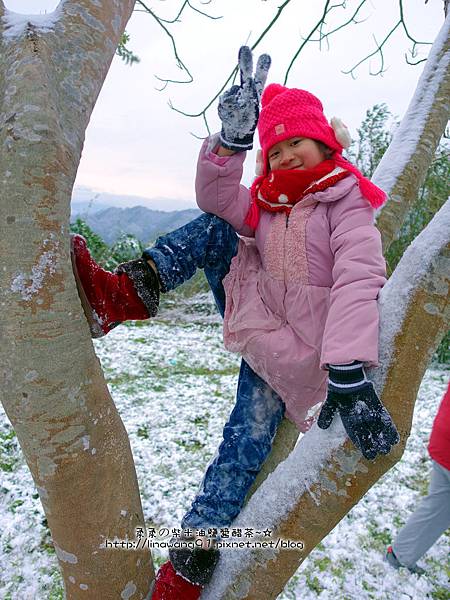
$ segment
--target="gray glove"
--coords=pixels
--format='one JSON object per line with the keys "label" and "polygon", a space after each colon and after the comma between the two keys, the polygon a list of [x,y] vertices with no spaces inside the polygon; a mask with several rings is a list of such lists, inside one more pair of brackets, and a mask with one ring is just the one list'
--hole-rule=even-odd
{"label": "gray glove", "polygon": [[251,149],[253,145],[253,139],[259,116],[259,104],[271,62],[270,56],[266,54],[261,55],[258,60],[254,77],[253,76],[253,61],[251,49],[246,46],[242,46],[239,51],[239,64],[241,85],[234,85],[219,98],[218,114],[222,122],[222,127],[220,136],[221,146],[237,152]]}

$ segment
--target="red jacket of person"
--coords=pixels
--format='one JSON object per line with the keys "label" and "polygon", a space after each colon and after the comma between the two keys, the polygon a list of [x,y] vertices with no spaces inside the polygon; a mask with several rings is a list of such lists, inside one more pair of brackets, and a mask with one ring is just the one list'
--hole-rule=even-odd
{"label": "red jacket of person", "polygon": [[448,470],[450,470],[450,381],[447,390],[442,400],[435,418],[428,447],[429,453],[432,459]]}

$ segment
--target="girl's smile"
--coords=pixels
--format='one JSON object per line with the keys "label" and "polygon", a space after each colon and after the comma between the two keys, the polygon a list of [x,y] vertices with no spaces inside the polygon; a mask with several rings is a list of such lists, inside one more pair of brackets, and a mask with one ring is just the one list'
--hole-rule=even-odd
{"label": "girl's smile", "polygon": [[326,157],[315,141],[309,138],[293,137],[275,144],[268,152],[268,158],[270,170],[310,169],[321,163]]}

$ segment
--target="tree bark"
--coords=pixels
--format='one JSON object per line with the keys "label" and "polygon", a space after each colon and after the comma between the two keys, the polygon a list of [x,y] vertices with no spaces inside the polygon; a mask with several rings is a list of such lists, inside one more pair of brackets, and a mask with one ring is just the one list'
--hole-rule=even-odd
{"label": "tree bark", "polygon": [[63,577],[67,598],[147,598],[154,573],[149,552],[105,548],[106,540],[134,538],[135,527],[144,525],[138,486],[128,436],[107,389],[75,287],[69,255],[69,222],[71,193],[84,141],[85,130],[121,34],[133,10],[134,1],[86,0],[66,0],[45,23],[31,20],[19,27],[0,3],[0,14],[4,14],[0,60],[0,171],[2,182],[0,205],[1,236],[0,303],[2,309],[0,355],[0,398],[14,428],[37,487],[46,514]]}

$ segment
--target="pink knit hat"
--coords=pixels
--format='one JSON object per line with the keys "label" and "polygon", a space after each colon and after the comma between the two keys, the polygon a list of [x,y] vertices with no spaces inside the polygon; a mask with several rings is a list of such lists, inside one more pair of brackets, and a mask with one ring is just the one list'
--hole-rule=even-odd
{"label": "pink knit hat", "polygon": [[361,192],[374,208],[381,206],[386,199],[385,193],[371,182],[351,163],[341,156],[344,148],[350,146],[350,137],[346,128],[338,119],[332,119],[333,128],[324,116],[322,104],[318,98],[306,90],[285,87],[279,84],[270,84],[263,93],[261,101],[261,109],[258,124],[258,129],[262,153],[264,174],[267,174],[268,162],[267,156],[271,147],[277,143],[293,137],[299,136],[321,141],[334,151],[333,158],[337,165],[354,174],[358,179]]}

